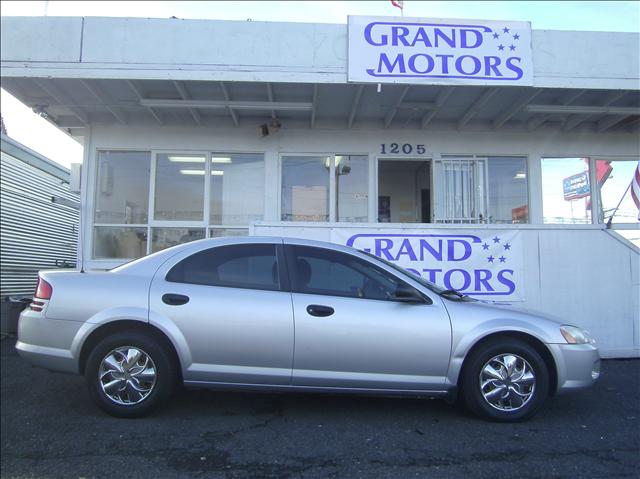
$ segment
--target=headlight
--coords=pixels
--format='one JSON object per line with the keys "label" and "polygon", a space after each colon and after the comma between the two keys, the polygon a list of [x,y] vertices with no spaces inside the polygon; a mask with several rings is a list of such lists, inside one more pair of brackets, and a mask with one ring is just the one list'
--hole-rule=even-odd
{"label": "headlight", "polygon": [[587,344],[595,342],[588,331],[586,331],[578,327],[568,325],[564,325],[560,327],[560,331],[565,340],[570,344]]}

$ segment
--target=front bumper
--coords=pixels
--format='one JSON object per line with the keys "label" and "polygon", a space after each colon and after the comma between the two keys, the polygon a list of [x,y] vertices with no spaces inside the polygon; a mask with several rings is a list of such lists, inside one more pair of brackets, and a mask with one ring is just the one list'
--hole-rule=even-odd
{"label": "front bumper", "polygon": [[548,344],[555,358],[557,366],[558,378],[557,393],[562,393],[591,386],[597,380],[600,375],[600,370],[601,360],[597,347],[591,344]]}

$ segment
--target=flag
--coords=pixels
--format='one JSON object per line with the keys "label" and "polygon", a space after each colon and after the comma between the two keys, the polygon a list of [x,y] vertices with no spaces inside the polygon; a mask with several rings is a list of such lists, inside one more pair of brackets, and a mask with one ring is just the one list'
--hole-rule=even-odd
{"label": "flag", "polygon": [[630,185],[631,193],[632,198],[635,204],[639,211],[638,214],[638,218],[640,221],[640,162],[639,160],[632,180]]}
{"label": "flag", "polygon": [[391,2],[393,6],[399,8],[402,12],[403,10],[403,3],[405,3],[401,0],[391,0]]}

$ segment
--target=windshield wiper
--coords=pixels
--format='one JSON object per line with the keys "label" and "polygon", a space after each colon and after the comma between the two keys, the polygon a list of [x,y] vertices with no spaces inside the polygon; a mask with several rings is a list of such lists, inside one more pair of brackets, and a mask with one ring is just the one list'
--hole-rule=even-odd
{"label": "windshield wiper", "polygon": [[443,291],[442,291],[439,293],[441,296],[446,295],[455,295],[461,298],[464,297],[466,297],[466,295],[454,289],[448,289]]}

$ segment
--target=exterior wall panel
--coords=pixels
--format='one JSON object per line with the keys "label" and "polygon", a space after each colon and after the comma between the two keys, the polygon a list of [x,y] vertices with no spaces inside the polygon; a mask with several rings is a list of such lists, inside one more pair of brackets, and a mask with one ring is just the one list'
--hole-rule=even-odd
{"label": "exterior wall panel", "polygon": [[51,196],[61,197],[74,202],[78,201],[77,195],[70,193],[67,182],[56,176],[51,175],[8,154],[3,151],[1,155],[1,172],[0,250],[2,275],[0,285],[0,294],[2,298],[12,295],[30,294],[34,291],[38,271],[44,269],[55,269],[65,263],[70,266],[75,267],[78,215],[78,211],[69,207],[52,203]]}

